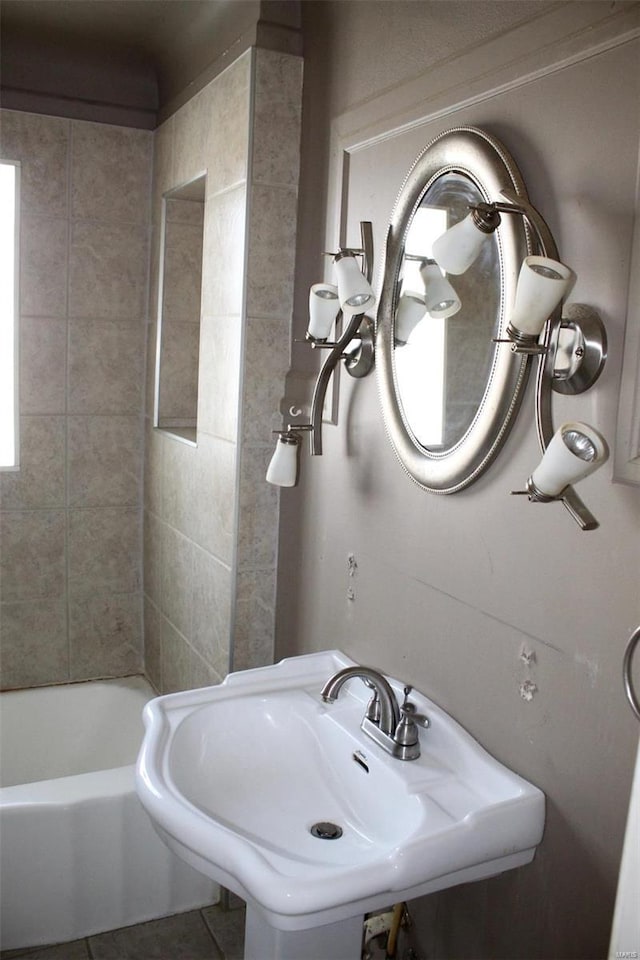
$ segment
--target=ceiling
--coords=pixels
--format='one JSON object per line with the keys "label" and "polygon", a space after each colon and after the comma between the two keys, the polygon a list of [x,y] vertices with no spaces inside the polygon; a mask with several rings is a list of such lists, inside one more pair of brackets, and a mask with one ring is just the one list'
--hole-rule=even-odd
{"label": "ceiling", "polygon": [[216,59],[230,49],[243,34],[255,27],[261,13],[260,0],[0,0],[3,105],[23,109],[34,109],[28,103],[37,95],[55,101],[55,109],[42,112],[60,112],[60,103],[72,99],[107,102],[112,105],[129,103],[153,113],[173,99]]}

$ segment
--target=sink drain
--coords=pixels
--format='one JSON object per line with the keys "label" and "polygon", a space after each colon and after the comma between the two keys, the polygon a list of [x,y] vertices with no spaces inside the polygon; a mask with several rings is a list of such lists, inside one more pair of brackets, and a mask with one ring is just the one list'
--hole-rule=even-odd
{"label": "sink drain", "polygon": [[316,822],[310,829],[311,834],[317,838],[327,840],[332,840],[340,838],[344,832],[341,827],[331,822]]}

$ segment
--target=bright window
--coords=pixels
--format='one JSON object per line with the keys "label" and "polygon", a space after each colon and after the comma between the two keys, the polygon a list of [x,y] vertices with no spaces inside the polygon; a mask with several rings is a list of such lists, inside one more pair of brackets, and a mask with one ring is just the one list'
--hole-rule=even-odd
{"label": "bright window", "polygon": [[0,161],[0,470],[17,469],[19,461],[18,454],[18,378],[17,374],[18,294],[19,186],[20,167],[18,163]]}

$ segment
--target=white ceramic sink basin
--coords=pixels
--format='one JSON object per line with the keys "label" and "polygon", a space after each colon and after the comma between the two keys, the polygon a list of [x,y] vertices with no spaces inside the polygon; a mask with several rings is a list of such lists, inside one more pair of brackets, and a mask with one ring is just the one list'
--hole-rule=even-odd
{"label": "white ceramic sink basin", "polygon": [[[177,855],[258,907],[271,926],[281,930],[302,930],[337,921],[458,883],[495,874],[530,861],[543,834],[544,798],[540,791],[495,761],[446,713],[415,691],[410,697],[420,711],[428,715],[432,726],[420,732],[422,754],[417,760],[402,761],[389,756],[359,728],[371,692],[358,678],[347,681],[335,703],[323,703],[319,693],[326,679],[354,661],[335,651],[284,660],[276,666],[229,675],[223,685],[161,697],[147,704],[144,714],[146,731],[137,766],[137,793],[159,832]],[[309,831],[316,822],[332,822],[343,830],[338,839],[319,839]],[[390,680],[399,700],[403,686]]]}

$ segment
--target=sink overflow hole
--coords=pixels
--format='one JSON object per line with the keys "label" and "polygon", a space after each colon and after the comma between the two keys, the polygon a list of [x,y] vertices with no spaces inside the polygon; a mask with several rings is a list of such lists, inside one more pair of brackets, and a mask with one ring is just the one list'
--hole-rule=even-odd
{"label": "sink overflow hole", "polygon": [[327,840],[332,840],[340,838],[344,832],[341,827],[331,822],[316,822],[310,829],[311,834],[317,838]]}
{"label": "sink overflow hole", "polygon": [[367,773],[369,773],[369,767],[365,760],[364,755],[359,752],[361,751],[355,751],[352,756],[354,761]]}

